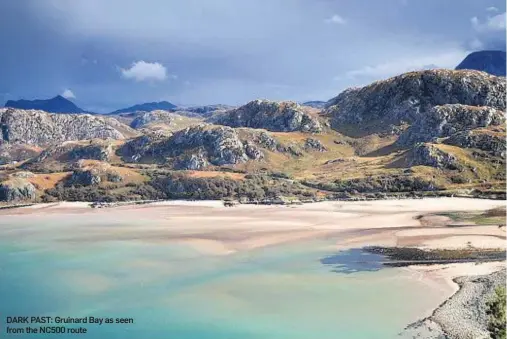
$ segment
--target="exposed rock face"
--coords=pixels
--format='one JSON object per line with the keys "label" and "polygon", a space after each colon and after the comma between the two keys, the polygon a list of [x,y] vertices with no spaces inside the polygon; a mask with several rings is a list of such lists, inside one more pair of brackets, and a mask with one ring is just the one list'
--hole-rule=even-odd
{"label": "exposed rock face", "polygon": [[208,166],[209,164],[208,160],[207,159],[207,155],[203,152],[197,152],[196,154],[192,154],[183,156],[178,162],[177,160],[176,168],[178,169],[197,170],[201,170]]}
{"label": "exposed rock face", "polygon": [[505,157],[506,153],[506,143],[505,134],[499,133],[490,133],[486,131],[465,131],[459,132],[443,142],[450,145],[452,145],[467,148],[474,148],[482,150],[490,153],[495,156]]}
{"label": "exposed rock face", "polygon": [[304,146],[307,151],[311,150],[315,150],[320,152],[324,152],[327,151],[326,147],[323,146],[321,142],[317,139],[311,138],[307,138],[305,141],[305,146]]}
{"label": "exposed rock face", "polygon": [[71,176],[67,179],[66,184],[68,186],[96,186],[105,181],[114,182],[119,182],[123,181],[123,177],[110,166],[109,164],[101,162],[95,162],[88,164],[83,161],[79,161],[75,164],[75,168]]}
{"label": "exposed rock face", "polygon": [[100,184],[102,180],[99,171],[95,170],[82,170],[78,169],[73,172],[67,183],[69,185],[81,185],[85,186],[96,185]]}
{"label": "exposed rock face", "polygon": [[434,106],[450,104],[459,104],[473,106],[487,106],[501,110],[505,110],[506,104],[505,92],[507,88],[505,78],[493,76],[480,71],[427,70],[407,73],[360,88],[348,89],[327,103],[326,113],[332,117],[332,126],[336,128],[343,124],[359,124],[365,122],[373,122],[380,125],[387,124],[399,125],[405,123],[412,123],[427,114]]}
{"label": "exposed rock face", "polygon": [[211,121],[217,124],[225,125],[233,127],[245,127],[266,129],[272,131],[281,131],[285,132],[296,131],[318,133],[322,131],[322,126],[317,117],[309,113],[301,106],[294,102],[276,102],[265,100],[256,100],[236,109],[230,110],[221,115],[216,116]]}
{"label": "exposed rock face", "polygon": [[483,71],[493,75],[502,76],[506,76],[506,51],[498,51],[486,50],[484,51],[479,51],[471,53],[456,67],[457,70],[462,69],[469,69]]}
{"label": "exposed rock face", "polygon": [[85,114],[74,115],[66,114],[55,114],[32,110],[4,109],[0,109],[0,126],[2,134],[2,140],[15,144],[22,143],[36,145],[43,145],[72,140],[78,140],[98,138],[103,139],[109,138],[114,139],[125,139],[124,134],[119,131],[118,127],[135,134],[135,131],[113,119],[107,119],[102,117]]}
{"label": "exposed rock face", "polygon": [[12,163],[26,160],[36,156],[40,153],[40,150],[30,145],[17,144],[15,145],[8,143],[0,141],[0,165]]}
{"label": "exposed rock face", "polygon": [[262,156],[262,152],[254,150],[254,145],[247,142],[243,142],[235,129],[223,126],[213,126],[201,125],[184,129],[175,133],[168,138],[152,136],[143,136],[128,142],[120,149],[120,153],[126,158],[135,162],[142,162],[148,159],[159,162],[166,162],[170,158],[175,158],[176,162],[175,166],[180,169],[201,169],[209,164],[215,165],[236,164],[244,162],[250,159],[258,159]]}
{"label": "exposed rock face", "polygon": [[409,158],[409,167],[418,165],[427,166],[443,169],[455,170],[461,167],[458,160],[454,155],[444,152],[433,145],[429,144],[420,144],[415,147],[410,151]]}
{"label": "exposed rock face", "polygon": [[29,200],[34,200],[36,197],[36,190],[35,186],[26,180],[19,178],[12,178],[8,180],[0,183],[0,201],[8,201],[6,202]]}
{"label": "exposed rock face", "polygon": [[130,127],[135,129],[143,127],[148,124],[154,122],[165,123],[169,123],[173,120],[173,116],[169,112],[157,110],[158,111],[147,112],[143,112],[130,123]]}
{"label": "exposed rock face", "polygon": [[86,141],[86,144],[75,142],[65,142],[62,144],[48,147],[39,154],[22,165],[23,168],[39,172],[48,170],[55,171],[63,171],[69,163],[84,159],[104,161],[109,161],[111,156],[113,155],[113,147],[111,141],[95,140]]}
{"label": "exposed rock face", "polygon": [[505,117],[504,112],[490,107],[478,107],[455,104],[450,105],[435,106],[426,113],[426,115],[422,116],[410,127],[401,135],[396,144],[402,146],[407,146],[419,142],[430,141],[439,137],[448,137],[455,133],[477,128],[500,125],[505,124]]}

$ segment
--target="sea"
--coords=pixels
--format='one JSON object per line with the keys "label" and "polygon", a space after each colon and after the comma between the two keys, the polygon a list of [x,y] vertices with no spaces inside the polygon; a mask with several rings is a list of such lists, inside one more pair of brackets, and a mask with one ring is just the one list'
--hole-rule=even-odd
{"label": "sea", "polygon": [[[5,218],[0,220],[0,338],[142,339],[394,339],[409,324],[430,313],[440,292],[412,271],[402,268],[389,268],[381,265],[382,257],[366,253],[360,249],[341,251],[335,249],[333,239],[303,241],[223,255],[204,254],[187,245],[168,242],[150,242],[138,240],[72,241],[58,228],[47,225],[48,232],[17,232],[29,223],[38,221],[25,218]],[[55,319],[86,319],[87,323],[61,323]],[[41,324],[42,317],[49,320]]]}

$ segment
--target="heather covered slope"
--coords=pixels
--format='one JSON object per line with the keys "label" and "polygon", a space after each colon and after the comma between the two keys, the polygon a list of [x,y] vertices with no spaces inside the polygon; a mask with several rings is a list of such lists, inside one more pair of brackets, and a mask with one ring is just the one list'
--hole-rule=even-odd
{"label": "heather covered slope", "polygon": [[[17,123],[5,118],[13,114],[2,111],[4,138],[4,180],[9,180],[19,171],[29,171],[36,179],[28,179],[36,189],[36,195],[30,194],[29,200],[116,200],[180,198],[199,199],[235,198],[250,201],[285,201],[296,198],[300,200],[330,198],[378,198],[413,195],[451,195],[505,197],[505,79],[477,71],[433,70],[407,73],[360,88],[347,90],[330,100],[323,110],[301,106],[295,103],[257,100],[240,107],[219,112],[206,119],[184,116],[176,112],[156,111],[117,115],[118,120],[95,116],[58,116],[62,121],[41,112],[15,112],[26,120],[23,124],[33,124],[29,117],[40,116],[34,126],[24,133]],[[91,168],[83,166],[82,160],[101,164]],[[46,131],[50,131],[54,145],[49,145]],[[28,143],[37,148],[19,149]],[[79,127],[87,125],[86,133]],[[8,196],[20,198],[19,193]],[[20,162],[8,161],[16,157]],[[40,123],[49,119],[52,123]]]}

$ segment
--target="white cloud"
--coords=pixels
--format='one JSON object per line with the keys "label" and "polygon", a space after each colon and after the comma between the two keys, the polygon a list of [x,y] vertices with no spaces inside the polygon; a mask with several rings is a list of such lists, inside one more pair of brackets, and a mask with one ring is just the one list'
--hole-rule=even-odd
{"label": "white cloud", "polygon": [[334,14],[332,17],[325,20],[326,23],[334,24],[338,24],[342,25],[346,23],[346,20],[344,18],[337,14]]}
{"label": "white cloud", "polygon": [[401,74],[405,72],[436,68],[447,68],[454,69],[463,59],[467,53],[466,51],[457,50],[435,55],[431,55],[415,58],[404,58],[371,66],[367,66],[346,72],[344,75],[335,77],[334,80],[355,79],[362,79],[370,81],[382,79]]}
{"label": "white cloud", "polygon": [[69,99],[76,98],[75,94],[69,89],[65,89],[61,95],[63,97]]}
{"label": "white cloud", "polygon": [[507,29],[506,28],[506,12],[490,17],[489,17],[483,22],[480,21],[478,17],[473,17],[470,19],[473,27],[477,32],[500,31]]}
{"label": "white cloud", "polygon": [[[167,77],[167,71],[165,67],[160,63],[156,62],[152,63],[141,60],[133,63],[130,68],[124,69],[120,69],[123,77],[127,79],[133,79],[137,81],[164,81]],[[172,74],[171,77],[175,77]]]}
{"label": "white cloud", "polygon": [[491,12],[498,12],[498,8],[493,6],[486,8],[486,11]]}
{"label": "white cloud", "polygon": [[469,47],[473,50],[480,50],[484,48],[484,43],[483,45],[482,41],[477,38],[476,38],[469,42]]}

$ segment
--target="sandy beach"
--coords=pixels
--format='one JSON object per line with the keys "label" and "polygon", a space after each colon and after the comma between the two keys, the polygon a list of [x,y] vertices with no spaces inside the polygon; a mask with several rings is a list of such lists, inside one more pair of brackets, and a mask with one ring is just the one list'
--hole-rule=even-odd
{"label": "sandy beach", "polygon": [[[337,237],[336,248],[341,249],[370,245],[393,246],[409,246],[425,248],[463,248],[469,246],[481,248],[505,248],[505,228],[500,228],[496,225],[461,225],[457,227],[446,227],[451,221],[446,217],[439,216],[427,217],[433,213],[456,211],[482,211],[505,205],[501,201],[480,199],[436,198],[420,200],[388,200],[363,202],[325,202],[292,206],[241,205],[231,208],[224,207],[220,201],[172,201],[98,209],[90,208],[87,202],[65,202],[49,204],[39,204],[20,208],[0,210],[2,218],[41,218],[50,219],[55,216],[59,217],[58,227],[65,228],[66,241],[89,241],[109,239],[133,239],[159,242],[164,241],[185,242],[206,253],[219,255],[311,238]],[[95,220],[100,219],[107,223],[114,223],[116,227],[86,226],[77,226],[70,229],[60,220]],[[35,225],[8,230],[10,234],[45,232]],[[7,228],[0,231],[5,234]]]}
{"label": "sandy beach", "polygon": [[[291,206],[239,205],[235,207],[224,207],[221,201],[171,201],[97,209],[91,208],[87,202],[40,204],[18,208],[0,210],[0,217],[8,224],[9,218],[27,221],[20,226],[3,226],[0,230],[0,236],[7,238],[38,236],[47,232],[47,228],[38,227],[37,220],[52,224],[50,234],[58,234],[57,241],[71,244],[77,242],[95,242],[111,240],[130,240],[161,243],[178,243],[188,245],[204,255],[219,256],[285,243],[316,239],[336,239],[330,250],[339,250],[369,246],[400,246],[427,249],[461,249],[465,248],[506,249],[506,230],[498,225],[477,225],[473,223],[455,223],[448,217],[436,214],[444,212],[463,212],[482,211],[505,206],[503,201],[479,199],[449,198],[345,202],[333,201]],[[505,263],[492,262],[478,264],[472,263],[420,266],[412,266],[404,268],[417,279],[439,291],[434,307],[421,314],[421,319],[431,316],[437,306],[442,304],[458,291],[459,287],[454,280],[458,277],[484,275],[501,270]]]}

